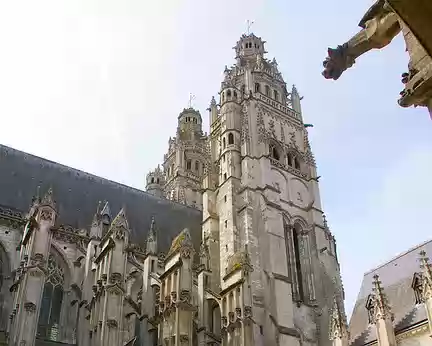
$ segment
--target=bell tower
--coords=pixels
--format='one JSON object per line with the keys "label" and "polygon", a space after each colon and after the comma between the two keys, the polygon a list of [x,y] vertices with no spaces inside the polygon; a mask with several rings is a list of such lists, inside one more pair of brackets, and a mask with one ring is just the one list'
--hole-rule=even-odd
{"label": "bell tower", "polygon": [[202,209],[202,198],[201,187],[203,175],[208,165],[208,152],[207,137],[202,130],[202,118],[200,112],[190,107],[183,110],[178,117],[178,124],[176,137],[169,139],[169,147],[168,152],[164,157],[164,161],[163,166],[166,173],[165,179],[164,192],[166,198],[194,207],[198,209]]}
{"label": "bell tower", "polygon": [[300,340],[307,340],[316,345],[330,345],[328,330],[335,296],[344,298],[335,247],[335,241],[323,216],[315,163],[301,111],[299,94],[295,86],[289,92],[275,59],[266,59],[265,41],[251,33],[242,36],[234,48],[236,61],[233,66],[225,68],[220,90],[219,108],[212,99],[209,112],[211,126],[209,140],[212,166],[205,172],[203,188],[203,240],[207,255],[207,284],[209,289],[220,292],[222,344],[240,343],[246,345],[265,344],[300,345]]}

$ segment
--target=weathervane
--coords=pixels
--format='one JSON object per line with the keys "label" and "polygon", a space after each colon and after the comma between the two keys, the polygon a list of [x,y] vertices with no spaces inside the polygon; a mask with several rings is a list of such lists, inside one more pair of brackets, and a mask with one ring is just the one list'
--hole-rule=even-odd
{"label": "weathervane", "polygon": [[189,95],[189,97],[188,108],[192,108],[192,102],[195,98],[195,94],[194,96],[191,92]]}
{"label": "weathervane", "polygon": [[254,21],[247,20],[247,35],[250,35],[250,29],[252,25],[254,22]]}

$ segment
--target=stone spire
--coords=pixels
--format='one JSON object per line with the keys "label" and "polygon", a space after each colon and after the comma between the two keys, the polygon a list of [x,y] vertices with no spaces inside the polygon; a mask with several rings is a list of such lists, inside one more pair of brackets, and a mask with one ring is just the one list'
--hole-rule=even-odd
{"label": "stone spire", "polygon": [[429,257],[427,257],[426,253],[423,249],[420,253],[420,260],[419,258],[420,263],[420,267],[423,271],[423,279],[428,285],[432,285],[432,275],[431,264],[429,264]]}
{"label": "stone spire", "polygon": [[395,334],[393,326],[393,321],[394,317],[389,304],[386,294],[385,294],[378,275],[374,275],[372,301],[372,318],[371,322],[375,324],[376,331],[378,343],[378,346],[396,346],[396,341]]}
{"label": "stone spire", "polygon": [[155,220],[153,216],[151,222],[151,223],[147,238],[146,247],[146,253],[156,255],[157,253],[157,234],[155,226]]}
{"label": "stone spire", "polygon": [[386,295],[382,286],[381,285],[382,282],[379,280],[379,276],[377,274],[372,278],[374,278],[372,292],[373,290],[373,301],[374,315],[375,319],[385,319],[390,318],[392,321],[394,317]]}
{"label": "stone spire", "polygon": [[129,226],[124,208],[122,208],[112,222],[111,225],[109,232],[114,238],[120,240],[124,240],[126,244],[128,241],[129,230]]}
{"label": "stone spire", "polygon": [[218,116],[217,104],[215,99],[213,95],[208,109],[209,113],[209,119],[210,125],[214,123],[217,120]]}
{"label": "stone spire", "polygon": [[300,102],[302,99],[299,94],[295,85],[292,86],[291,97],[292,109],[298,113],[301,114],[301,104]]}
{"label": "stone spire", "polygon": [[51,186],[45,194],[41,201],[41,204],[44,205],[52,207],[54,210],[55,208],[55,202],[53,198],[53,190]]}
{"label": "stone spire", "polygon": [[431,265],[425,251],[423,249],[420,253],[420,267],[422,270],[422,279],[421,296],[421,300],[423,301],[428,319],[429,327],[429,332],[432,333],[432,274]]}
{"label": "stone spire", "polygon": [[332,314],[330,318],[330,324],[329,337],[332,342],[334,346],[344,346],[348,345],[348,333],[347,322],[346,317],[342,309],[340,308],[337,297],[335,295],[333,305]]}

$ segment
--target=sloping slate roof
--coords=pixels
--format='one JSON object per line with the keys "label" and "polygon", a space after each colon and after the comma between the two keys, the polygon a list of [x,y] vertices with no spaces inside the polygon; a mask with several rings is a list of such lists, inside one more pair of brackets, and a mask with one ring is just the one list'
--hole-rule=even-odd
{"label": "sloping slate roof", "polygon": [[396,332],[407,328],[428,319],[423,305],[416,306],[414,292],[411,286],[414,273],[420,272],[419,254],[422,249],[428,254],[432,254],[432,241],[428,241],[400,255],[381,266],[365,274],[363,280],[359,295],[357,299],[349,325],[352,346],[359,346],[376,340],[375,326],[369,325],[367,312],[365,307],[367,298],[372,291],[373,275],[378,274],[384,288],[384,291],[387,296],[395,318],[393,324]]}
{"label": "sloping slate roof", "polygon": [[155,217],[156,227],[158,234],[158,250],[166,253],[169,249],[172,241],[185,227],[189,228],[196,249],[198,250],[201,237],[201,212],[195,209],[163,199],[154,196],[145,192],[53,162],[4,146],[0,144],[0,205],[26,213],[29,209],[31,201],[39,185],[42,196],[51,186],[58,211],[58,223],[76,228],[84,228],[89,229],[99,201],[108,201],[114,218],[123,206],[132,232],[132,241],[143,245],[153,216]]}

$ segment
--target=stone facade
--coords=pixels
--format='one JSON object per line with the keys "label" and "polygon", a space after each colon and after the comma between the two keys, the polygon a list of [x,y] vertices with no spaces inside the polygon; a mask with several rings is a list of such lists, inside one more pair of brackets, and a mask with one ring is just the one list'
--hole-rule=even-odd
{"label": "stone facade", "polygon": [[[344,295],[336,253],[336,246],[321,207],[317,171],[301,109],[299,93],[294,86],[288,91],[276,61],[265,59],[265,42],[253,34],[242,36],[235,46],[236,60],[234,65],[225,69],[218,102],[212,97],[209,109],[210,135],[203,134],[201,114],[190,107],[180,112],[176,137],[169,140],[169,149],[162,166],[147,175],[148,194],[6,148],[1,150],[0,204],[2,208],[0,235],[3,280],[1,325],[10,345],[40,345],[50,341],[86,346],[119,345],[287,345],[324,346],[346,336],[343,302]],[[23,188],[34,183],[42,186],[27,210]],[[39,173],[23,166],[36,163]]]}

